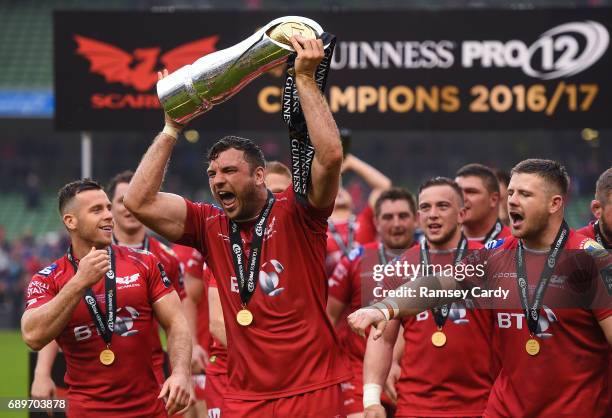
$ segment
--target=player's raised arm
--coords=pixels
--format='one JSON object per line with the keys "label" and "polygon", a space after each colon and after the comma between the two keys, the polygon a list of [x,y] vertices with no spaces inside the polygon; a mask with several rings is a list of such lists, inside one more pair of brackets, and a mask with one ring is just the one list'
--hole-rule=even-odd
{"label": "player's raised arm", "polygon": [[[184,199],[180,196],[173,194],[160,192],[167,166],[174,146],[183,127],[166,116],[164,129],[154,140],[141,161],[131,181],[124,199],[124,204],[140,221],[153,230],[170,240],[175,241],[181,238],[183,234],[187,211]],[[164,74],[159,73],[160,79],[168,75],[167,70],[164,70]]]}
{"label": "player's raised arm", "polygon": [[342,172],[351,171],[356,174],[367,183],[371,190],[368,200],[368,204],[372,207],[374,207],[374,203],[383,191],[391,188],[392,184],[391,179],[373,166],[352,154],[347,154],[344,159],[342,167]]}
{"label": "player's raised arm", "polygon": [[315,83],[314,76],[315,71],[324,56],[323,44],[321,40],[309,40],[298,36],[290,38],[297,55],[295,63],[296,85],[311,141],[315,149],[315,154],[312,166],[311,179],[308,195],[310,203],[317,208],[326,208],[333,204],[338,191],[342,159],[342,147],[338,130],[328,105]]}

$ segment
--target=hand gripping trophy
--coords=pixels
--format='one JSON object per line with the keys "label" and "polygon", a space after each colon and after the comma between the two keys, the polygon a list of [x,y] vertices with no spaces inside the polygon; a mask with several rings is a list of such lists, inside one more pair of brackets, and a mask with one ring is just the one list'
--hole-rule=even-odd
{"label": "hand gripping trophy", "polygon": [[182,67],[157,83],[157,94],[166,113],[176,122],[182,124],[209,110],[214,106],[229,99],[251,81],[268,70],[285,62],[290,54],[294,52],[289,40],[294,34],[309,39],[314,39],[323,35],[323,30],[319,24],[310,19],[297,16],[285,16],[272,21],[243,41],[229,48],[204,56],[192,64]]}

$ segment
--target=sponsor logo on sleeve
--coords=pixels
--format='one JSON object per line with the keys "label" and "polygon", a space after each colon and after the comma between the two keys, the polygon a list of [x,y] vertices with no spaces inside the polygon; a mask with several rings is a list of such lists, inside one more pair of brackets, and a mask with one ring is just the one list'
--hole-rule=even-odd
{"label": "sponsor logo on sleeve", "polygon": [[27,294],[26,298],[29,299],[33,296],[36,295],[41,295],[45,293],[49,290],[49,285],[43,282],[35,280],[31,281],[27,289]]}
{"label": "sponsor logo on sleeve", "polygon": [[586,251],[589,255],[595,258],[603,258],[608,255],[608,251],[595,240],[589,238],[581,242],[580,248]]}
{"label": "sponsor logo on sleeve", "polygon": [[490,250],[498,248],[504,243],[504,239],[498,239],[489,241],[485,244],[485,248]]}
{"label": "sponsor logo on sleeve", "polygon": [[357,247],[351,250],[348,255],[348,259],[351,261],[353,261],[360,256],[362,256],[364,252],[364,248],[361,246],[357,246]]}
{"label": "sponsor logo on sleeve", "polygon": [[50,265],[39,271],[38,274],[43,276],[47,277],[53,273],[58,267],[57,263],[54,263]]}

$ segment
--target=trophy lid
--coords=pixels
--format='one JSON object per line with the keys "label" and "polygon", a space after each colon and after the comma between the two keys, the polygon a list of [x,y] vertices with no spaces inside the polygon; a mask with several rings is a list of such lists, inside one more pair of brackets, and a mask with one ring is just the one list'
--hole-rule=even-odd
{"label": "trophy lid", "polygon": [[289,21],[278,24],[267,31],[268,36],[275,41],[286,45],[291,46],[290,38],[295,35],[299,35],[307,39],[316,39],[317,37],[315,30],[303,22],[293,21]]}

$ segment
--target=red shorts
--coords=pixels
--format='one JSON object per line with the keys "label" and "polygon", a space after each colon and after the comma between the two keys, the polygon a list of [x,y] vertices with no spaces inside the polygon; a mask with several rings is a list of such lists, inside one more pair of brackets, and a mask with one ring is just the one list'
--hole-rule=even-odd
{"label": "red shorts", "polygon": [[223,414],[222,418],[241,418],[245,417],[254,418],[338,418],[342,417],[342,398],[340,384],[289,397],[265,400],[250,401],[231,399],[225,399]]}
{"label": "red shorts", "polygon": [[219,375],[208,375],[206,381],[206,386],[204,392],[204,398],[206,402],[208,410],[208,416],[212,418],[225,418],[224,397],[225,390],[227,387],[227,374],[221,374]]}
{"label": "red shorts", "polygon": [[202,373],[200,374],[196,374],[192,375],[192,381],[194,388],[195,395],[197,400],[205,400],[205,389],[207,382],[207,376]]}
{"label": "red shorts", "polygon": [[[343,408],[343,414],[348,415],[363,412],[363,378],[362,380],[363,363],[352,361],[351,366],[353,372],[353,376],[349,381],[341,383]],[[394,410],[393,403],[384,391],[381,395],[381,402],[387,411]]]}
{"label": "red shorts", "polygon": [[343,416],[358,413],[363,412],[363,399],[362,394],[357,392],[363,392],[356,389],[358,389],[355,385],[355,378],[347,382],[341,383],[341,390],[343,406],[342,413],[343,411]]}
{"label": "red shorts", "polygon": [[[134,417],[142,417],[144,412],[135,410],[121,410],[123,405],[118,404],[116,410],[97,410],[89,404],[72,401],[69,398],[66,411],[66,417],[71,418],[80,418],[84,417],[99,418]],[[160,400],[156,400],[156,404],[152,410],[144,413],[148,418],[168,418],[163,402]]]}

